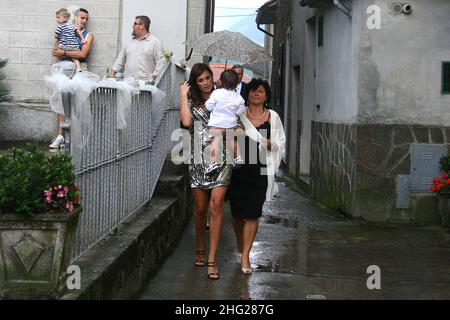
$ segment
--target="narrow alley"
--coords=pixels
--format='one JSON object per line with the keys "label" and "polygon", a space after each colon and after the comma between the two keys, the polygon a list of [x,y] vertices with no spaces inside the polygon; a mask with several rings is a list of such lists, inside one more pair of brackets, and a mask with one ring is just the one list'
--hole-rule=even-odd
{"label": "narrow alley", "polygon": [[[448,230],[440,227],[425,227],[402,224],[381,224],[353,221],[317,204],[300,193],[286,176],[279,181],[280,195],[276,202],[266,203],[251,257],[254,270],[252,275],[246,276],[241,273],[230,218],[229,203],[225,202],[225,221],[218,259],[219,272],[222,278],[218,281],[207,280],[205,267],[194,267],[195,251],[195,241],[193,219],[189,223],[175,251],[166,261],[155,277],[148,284],[140,299],[213,300],[217,299],[236,300],[254,300],[341,299],[450,299],[450,250]],[[367,273],[367,266],[375,265],[380,268],[380,289],[368,290],[367,283],[372,272]]]}

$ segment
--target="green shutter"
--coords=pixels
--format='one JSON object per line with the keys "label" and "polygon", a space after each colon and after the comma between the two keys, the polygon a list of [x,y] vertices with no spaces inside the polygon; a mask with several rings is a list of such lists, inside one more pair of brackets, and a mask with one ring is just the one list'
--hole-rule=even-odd
{"label": "green shutter", "polygon": [[324,21],[323,16],[320,16],[318,22],[318,47],[323,47],[323,25]]}
{"label": "green shutter", "polygon": [[450,94],[450,62],[442,62],[442,77],[441,94]]}

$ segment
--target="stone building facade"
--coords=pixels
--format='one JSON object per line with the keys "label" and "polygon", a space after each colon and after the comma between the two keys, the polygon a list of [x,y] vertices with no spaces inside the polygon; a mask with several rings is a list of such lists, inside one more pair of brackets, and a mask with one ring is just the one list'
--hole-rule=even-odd
{"label": "stone building facade", "polygon": [[[277,21],[275,43],[288,43],[286,51],[274,51],[274,57],[278,57],[274,67],[285,80],[283,91],[275,90],[278,111],[284,116],[288,139],[288,170],[305,190],[324,204],[351,216],[373,221],[411,221],[421,223],[439,223],[436,197],[428,191],[432,177],[439,173],[438,159],[447,152],[450,141],[449,84],[450,78],[450,44],[442,40],[450,29],[450,2],[443,0],[422,1],[418,0],[408,1],[410,11],[397,11],[399,1],[373,0],[350,1],[306,0],[298,1],[278,0],[279,9],[284,21]],[[281,80],[274,75],[272,79],[275,89]]]}

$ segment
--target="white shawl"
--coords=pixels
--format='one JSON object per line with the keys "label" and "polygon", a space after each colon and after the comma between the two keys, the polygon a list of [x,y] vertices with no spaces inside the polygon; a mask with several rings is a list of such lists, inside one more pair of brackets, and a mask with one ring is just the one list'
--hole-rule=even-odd
{"label": "white shawl", "polygon": [[[282,160],[285,161],[285,149],[286,139],[285,134],[281,120],[278,114],[274,111],[269,109],[270,114],[271,150],[266,150],[266,160],[267,168],[266,172],[261,172],[261,174],[267,174],[268,178],[268,187],[266,193],[266,201],[274,200],[274,195],[278,193],[278,187],[275,181],[275,175],[278,170]],[[241,120],[245,128],[246,135],[253,140],[260,143],[260,148],[266,148],[266,144],[262,143],[263,137],[253,125],[244,113],[240,117]]]}

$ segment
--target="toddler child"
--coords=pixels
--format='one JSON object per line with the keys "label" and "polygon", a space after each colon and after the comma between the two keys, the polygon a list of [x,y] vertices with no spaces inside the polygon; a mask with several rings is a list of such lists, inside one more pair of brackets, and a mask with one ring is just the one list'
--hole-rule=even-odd
{"label": "toddler child", "polygon": [[[63,8],[56,12],[56,19],[58,23],[58,26],[55,32],[55,39],[58,41],[55,43],[55,47],[57,43],[59,48],[65,51],[81,51],[76,37],[78,36],[81,39],[82,43],[86,43],[82,33],[78,28],[73,25],[68,23],[68,21],[70,14],[67,9]],[[77,59],[72,59],[76,66],[77,71],[81,71],[80,65],[80,61]]]}
{"label": "toddler child", "polygon": [[[239,75],[232,69],[223,71],[220,77],[221,88],[213,91],[210,97],[205,103],[206,108],[210,111],[210,118],[208,125],[212,137],[210,159],[210,164],[205,172],[208,176],[218,170],[220,166],[217,162],[217,158],[219,150],[220,136],[224,136],[227,128],[235,130],[241,128],[237,124],[237,117],[246,111],[244,100],[239,93],[235,90],[239,82]],[[235,155],[235,165],[240,165],[244,162],[241,157],[238,142],[231,138],[231,147]]]}

